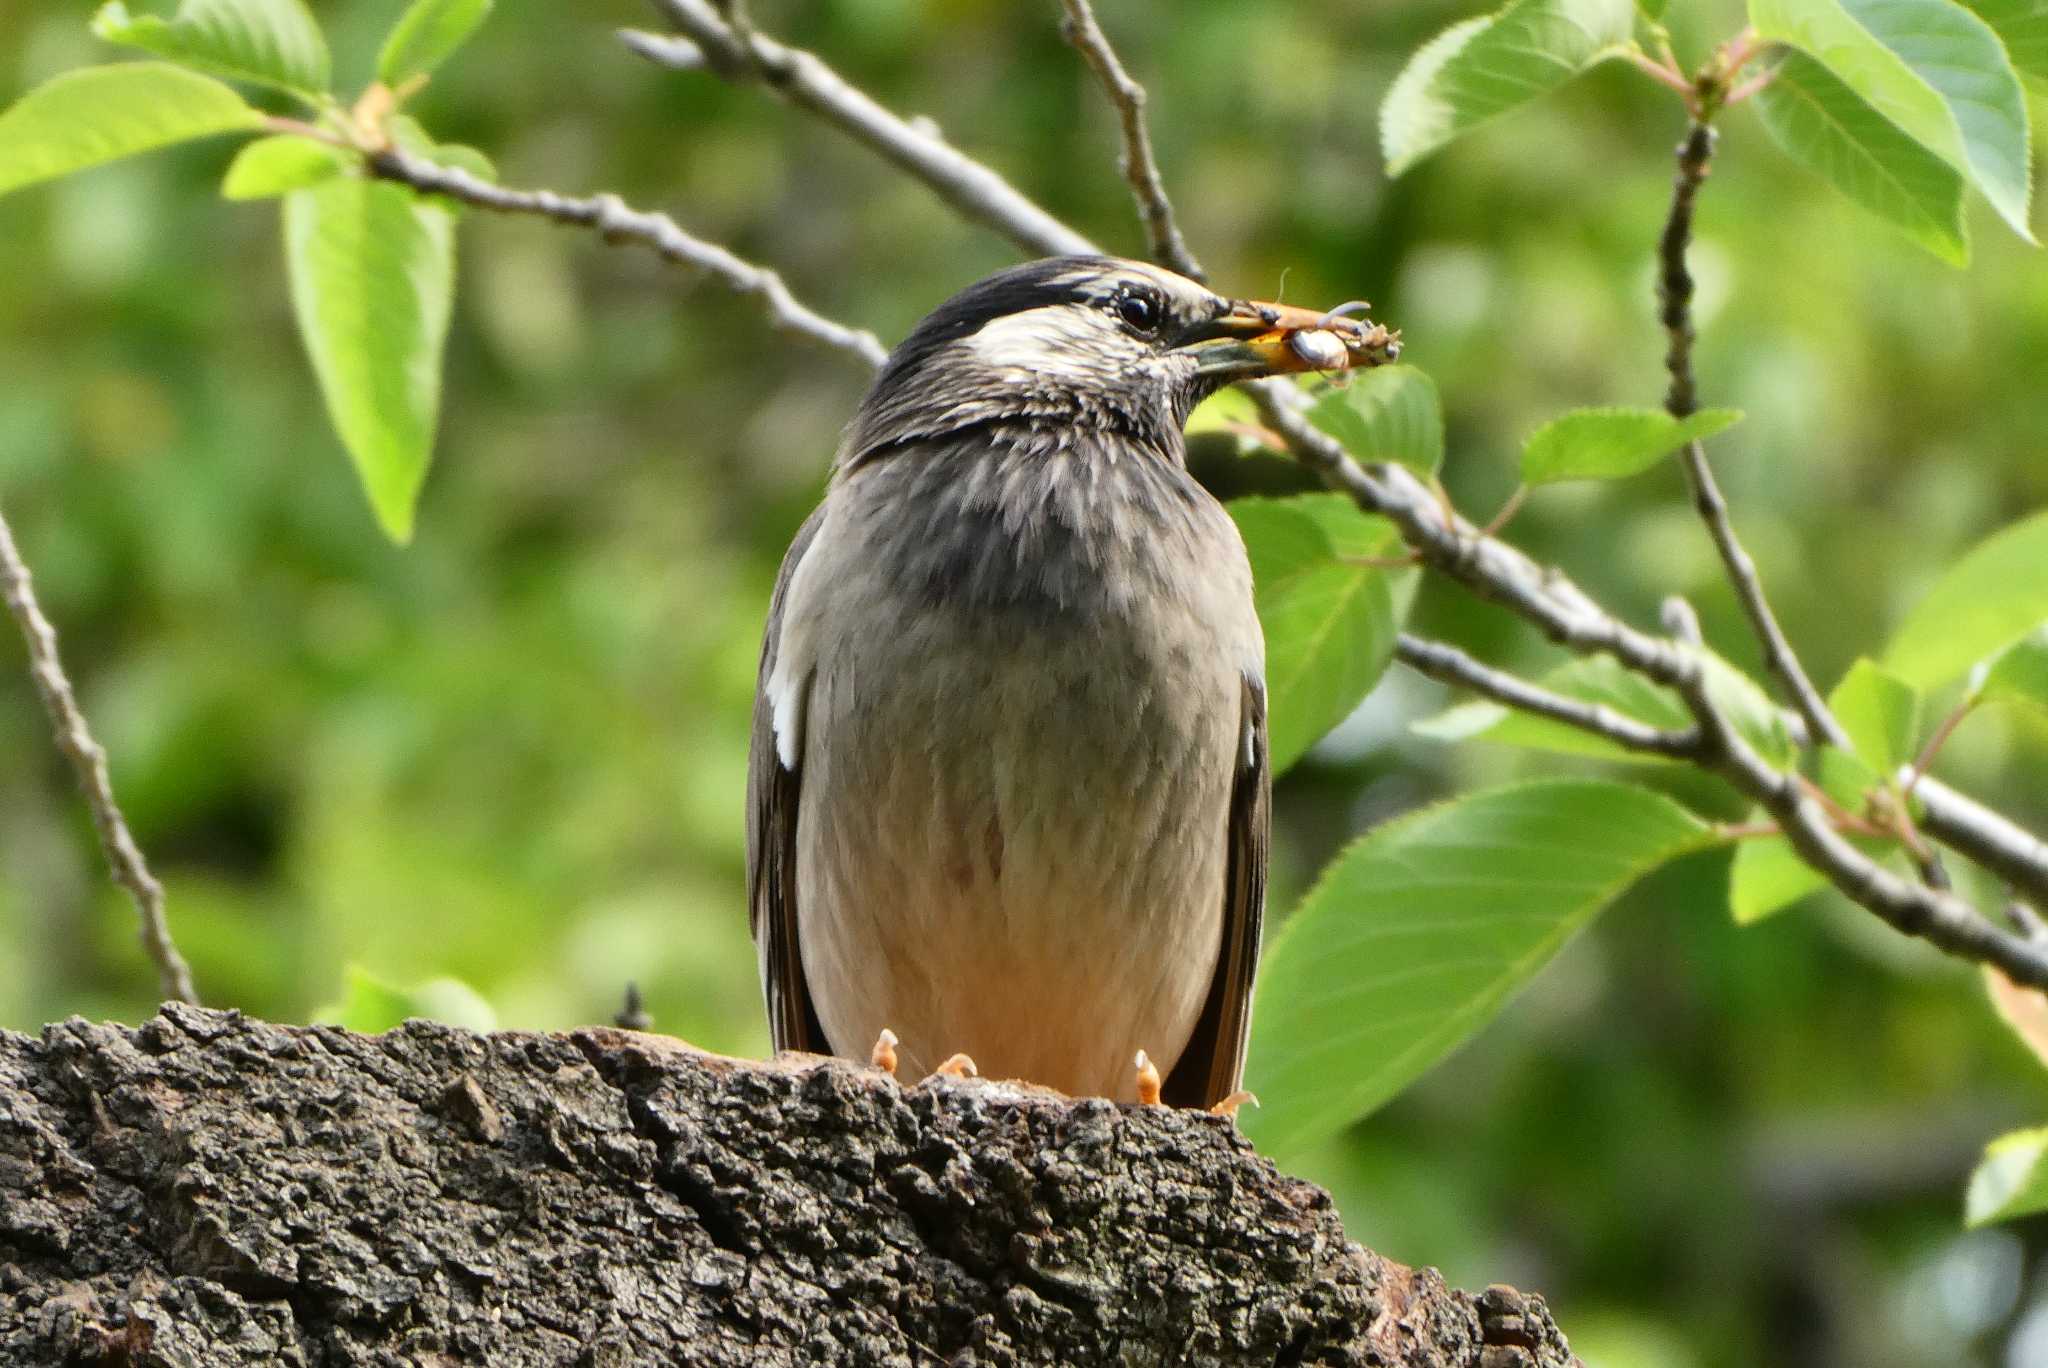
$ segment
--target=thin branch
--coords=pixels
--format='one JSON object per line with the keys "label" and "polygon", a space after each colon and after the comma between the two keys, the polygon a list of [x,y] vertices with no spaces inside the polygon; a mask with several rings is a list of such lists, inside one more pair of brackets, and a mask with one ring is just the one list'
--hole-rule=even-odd
{"label": "thin branch", "polygon": [[[1922,808],[1920,830],[2010,883],[2017,893],[2037,908],[2048,912],[2048,844],[1998,813],[1929,776],[1921,776],[1912,791]],[[1901,783],[1910,775],[1902,770]]]}
{"label": "thin branch", "polygon": [[[757,80],[794,105],[839,128],[931,188],[967,219],[996,229],[1017,246],[1034,255],[1093,254],[1100,250],[1089,240],[1030,200],[992,169],[951,147],[928,121],[910,122],[887,110],[812,53],[776,42],[754,29],[738,30],[706,0],[654,0],[655,8],[698,47],[704,64],[729,81]],[[663,60],[643,45],[629,43],[642,56]]]}
{"label": "thin branch", "polygon": [[84,795],[114,882],[128,892],[135,904],[140,921],[140,941],[158,972],[160,994],[167,999],[198,1005],[190,969],[176,947],[168,927],[163,886],[153,877],[113,794],[106,753],[91,734],[59,655],[56,634],[36,599],[30,574],[4,517],[0,515],[0,597],[18,625],[27,646],[31,676],[51,720],[57,744],[71,764]]}
{"label": "thin branch", "polygon": [[888,353],[871,331],[850,328],[820,314],[797,300],[777,273],[740,258],[722,246],[692,236],[665,214],[631,210],[612,194],[579,199],[546,191],[512,190],[493,185],[459,169],[445,167],[395,149],[368,156],[366,166],[375,176],[494,211],[543,217],[560,223],[593,228],[609,242],[633,242],[646,246],[668,260],[710,273],[736,292],[758,295],[767,307],[772,325],[853,354],[872,367],[880,365]]}
{"label": "thin branch", "polygon": [[1486,665],[1454,646],[1403,632],[1396,639],[1395,658],[1424,675],[1454,686],[1468,689],[1498,703],[1579,729],[1635,752],[1692,760],[1702,755],[1702,739],[1698,730],[1666,731],[1626,716],[1603,704],[1593,704],[1558,694],[1503,671]]}
{"label": "thin branch", "polygon": [[[1694,439],[1680,452],[1698,511],[1708,527],[1744,611],[1764,650],[1765,663],[1807,725],[1809,734],[1847,751],[1849,740],[1806,673],[1767,600],[1755,564],[1735,533],[1727,506],[1700,441]],[[1697,193],[1710,168],[1715,136],[1710,126],[1695,119],[1676,151],[1677,165],[1670,208],[1659,246],[1660,319],[1670,338],[1666,361],[1671,380],[1664,406],[1675,417],[1684,418],[1697,410],[1697,393],[1691,358],[1695,336],[1690,309],[1694,286],[1686,261]]]}
{"label": "thin branch", "polygon": [[1152,258],[1197,281],[1206,280],[1205,272],[1181,235],[1152,147],[1145,115],[1147,92],[1143,86],[1130,77],[1096,19],[1089,0],[1062,0],[1066,14],[1061,35],[1081,53],[1100,81],[1120,121],[1123,145],[1119,162],[1144,222]]}

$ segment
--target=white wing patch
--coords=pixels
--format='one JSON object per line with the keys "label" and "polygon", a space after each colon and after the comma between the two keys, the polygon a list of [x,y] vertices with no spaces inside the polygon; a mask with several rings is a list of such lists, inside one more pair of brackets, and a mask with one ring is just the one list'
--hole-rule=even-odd
{"label": "white wing patch", "polygon": [[803,741],[803,725],[809,678],[808,670],[801,679],[794,677],[779,661],[766,686],[777,758],[783,768],[792,772],[796,770]]}

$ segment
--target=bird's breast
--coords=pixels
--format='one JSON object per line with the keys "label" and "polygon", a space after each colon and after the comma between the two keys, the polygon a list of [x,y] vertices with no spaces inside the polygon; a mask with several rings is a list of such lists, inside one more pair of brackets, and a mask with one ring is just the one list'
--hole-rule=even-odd
{"label": "bird's breast", "polygon": [[1185,1043],[1213,973],[1220,933],[1228,799],[1241,752],[1240,679],[1261,666],[1244,550],[1227,516],[1177,467],[1140,454],[1025,456],[994,450],[899,458],[845,482],[792,585],[783,641],[786,690],[802,679],[803,768],[797,867],[801,954],[835,1052],[861,1054],[884,1025],[901,1037],[910,1067],[929,1067],[956,1050],[973,1054],[986,1072],[1025,1077],[1076,1092],[1127,1093],[1131,1052],[1143,1047],[1167,1068]]}

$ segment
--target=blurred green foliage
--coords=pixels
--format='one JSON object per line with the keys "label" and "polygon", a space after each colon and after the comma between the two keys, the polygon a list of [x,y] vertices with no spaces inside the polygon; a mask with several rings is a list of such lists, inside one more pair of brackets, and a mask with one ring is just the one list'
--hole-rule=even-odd
{"label": "blurred green foliage", "polygon": [[[274,208],[219,199],[228,146],[201,143],[0,201],[0,487],[208,1001],[289,1020],[451,976],[477,989],[504,1026],[550,1028],[609,1018],[635,979],[659,1027],[723,1051],[765,1048],[742,902],[742,787],[754,654],[770,581],[866,377],[847,359],[768,333],[753,306],[580,233],[468,214],[437,457],[410,550],[383,541],[327,422],[289,319]],[[1334,1189],[1356,1238],[1474,1285],[1499,1278],[1545,1291],[1594,1368],[2048,1363],[2047,1225],[1958,1232],[1964,1175],[1988,1135],[2042,1118],[2048,1079],[1986,1008],[1976,978],[1823,896],[1748,930],[1729,921],[1725,851],[1666,868],[1601,918],[1502,1020],[1398,1101],[1296,1166]],[[1668,94],[1615,63],[1387,181],[1372,114],[1407,54],[1463,11],[1434,0],[1408,7],[1134,0],[1101,16],[1153,93],[1154,131],[1191,238],[1225,289],[1310,303],[1369,296],[1443,392],[1453,496],[1482,517],[1512,490],[1523,439],[1569,407],[1653,403],[1663,384],[1650,281],[1680,116]],[[1740,525],[1818,679],[1830,687],[1968,544],[2048,502],[2048,263],[1973,205],[1974,265],[1951,272],[1776,152],[1749,110],[1732,111],[1701,207],[1696,254],[1704,400],[1749,414],[1713,448]],[[749,90],[642,67],[609,32],[642,12],[507,5],[418,102],[433,134],[490,152],[507,184],[618,192],[777,267],[818,307],[889,337],[1011,252],[837,135]],[[923,114],[1106,245],[1139,250],[1105,111],[1045,5],[855,0],[831,6],[756,5],[759,22],[828,57],[891,106]],[[0,1023],[147,1015],[152,983],[8,636],[0,640]],[[1276,793],[1275,918],[1345,839],[1399,811],[1479,782],[1597,765],[1405,731],[1450,700],[1399,670]],[[1756,656],[1674,470],[1538,492],[1511,535],[1641,623],[1670,592],[1691,596],[1716,647],[1749,668]],[[1941,772],[2043,829],[2048,725],[2027,709],[1981,709],[1958,734]],[[82,6],[0,8],[0,100],[105,53],[86,33]],[[1502,612],[1426,582],[1417,621],[1495,660],[1540,673],[1557,656]],[[367,80],[395,2],[316,2],[344,83]],[[1226,494],[1299,489],[1300,473],[1212,436],[1196,447],[1200,472]],[[1675,5],[1667,18],[1689,58],[1739,25],[1734,4]],[[1707,813],[1741,815],[1706,780],[1659,770],[1654,781]]]}

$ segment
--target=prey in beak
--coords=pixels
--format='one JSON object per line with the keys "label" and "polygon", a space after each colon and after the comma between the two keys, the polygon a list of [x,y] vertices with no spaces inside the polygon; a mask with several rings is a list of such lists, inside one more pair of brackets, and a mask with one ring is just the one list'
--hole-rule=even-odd
{"label": "prey in beak", "polygon": [[1367,306],[1360,301],[1325,312],[1263,301],[1234,300],[1212,320],[1191,330],[1176,349],[1196,358],[1198,376],[1214,384],[1297,372],[1360,369],[1392,363],[1400,356],[1399,332],[1351,315]]}

